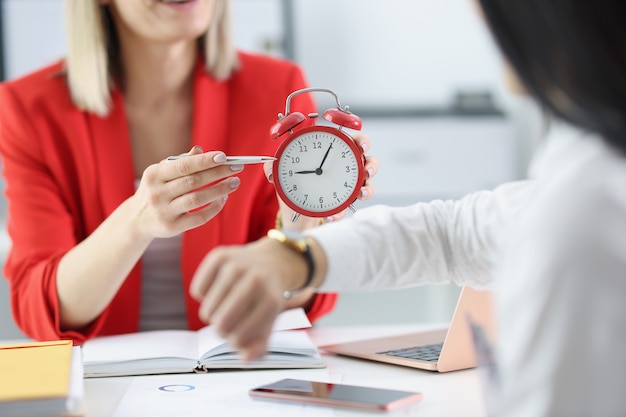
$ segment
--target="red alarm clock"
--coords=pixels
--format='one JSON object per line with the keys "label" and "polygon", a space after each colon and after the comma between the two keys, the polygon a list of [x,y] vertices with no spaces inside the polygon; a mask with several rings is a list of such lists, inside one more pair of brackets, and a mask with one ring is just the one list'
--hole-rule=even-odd
{"label": "red alarm clock", "polygon": [[[362,150],[343,128],[361,130],[362,122],[360,118],[350,112],[348,106],[341,107],[337,94],[333,90],[318,88],[306,88],[291,93],[286,100],[285,114],[278,114],[279,120],[270,128],[270,135],[273,140],[282,138],[283,142],[278,147],[273,164],[273,182],[277,192],[284,203],[294,211],[293,222],[301,215],[319,218],[331,216],[349,208],[354,211],[352,204],[357,198],[365,180],[364,175],[365,157]],[[290,112],[290,100],[301,93],[322,92],[331,94],[335,99],[337,107],[326,110],[322,117],[333,126],[315,124],[298,129],[294,129],[308,119],[317,119],[318,113],[313,113],[306,116],[298,112]]]}

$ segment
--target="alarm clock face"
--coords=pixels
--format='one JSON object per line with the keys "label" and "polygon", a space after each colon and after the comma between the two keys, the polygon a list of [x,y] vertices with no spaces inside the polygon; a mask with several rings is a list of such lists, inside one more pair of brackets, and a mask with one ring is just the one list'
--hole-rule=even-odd
{"label": "alarm clock face", "polygon": [[298,131],[279,146],[273,168],[276,188],[282,200],[294,211],[312,217],[324,217],[338,213],[346,209],[357,197],[364,180],[364,162],[362,152],[347,134],[334,128],[323,126],[310,126]]}

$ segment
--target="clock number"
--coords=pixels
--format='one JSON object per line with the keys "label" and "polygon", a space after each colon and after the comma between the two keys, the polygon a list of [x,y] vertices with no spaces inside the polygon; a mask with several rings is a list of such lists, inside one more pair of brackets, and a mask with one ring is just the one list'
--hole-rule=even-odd
{"label": "clock number", "polygon": [[344,151],[342,152],[341,153],[341,158],[344,159],[346,158],[346,154],[348,154]]}
{"label": "clock number", "polygon": [[288,172],[289,177],[292,177],[293,176],[293,172],[294,171],[290,170]]}
{"label": "clock number", "polygon": [[349,173],[350,171],[350,166],[346,166],[346,173]]}
{"label": "clock number", "polygon": [[349,188],[349,186],[347,182],[348,181],[344,182],[344,186],[345,188]]}
{"label": "clock number", "polygon": [[320,197],[319,199],[319,203],[322,204],[323,204],[323,200],[324,202],[323,197]]}
{"label": "clock number", "polygon": [[303,152],[307,152],[308,150],[306,145],[302,145],[300,146],[300,150],[301,154]]}
{"label": "clock number", "polygon": [[297,185],[294,184],[292,189],[293,191],[297,191]]}
{"label": "clock number", "polygon": [[307,201],[308,195],[309,194],[305,194],[304,197],[303,203]]}
{"label": "clock number", "polygon": [[314,142],[313,145],[313,149],[321,149],[322,145],[321,142]]}
{"label": "clock number", "polygon": [[333,198],[337,199],[337,192],[333,192]]}
{"label": "clock number", "polygon": [[292,162],[293,163],[300,163],[300,157],[293,157],[291,158]]}

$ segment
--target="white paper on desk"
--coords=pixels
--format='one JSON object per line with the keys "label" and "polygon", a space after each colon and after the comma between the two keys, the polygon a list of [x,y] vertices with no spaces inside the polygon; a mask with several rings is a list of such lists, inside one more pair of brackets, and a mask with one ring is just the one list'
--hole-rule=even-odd
{"label": "white paper on desk", "polygon": [[310,370],[288,370],[221,372],[210,372],[206,374],[194,374],[162,375],[135,377],[118,406],[112,417],[130,417],[143,416],[158,417],[183,416],[187,417],[232,416],[276,417],[278,415],[305,417],[309,415],[314,416],[333,415],[333,410],[314,406],[255,400],[249,397],[248,392],[251,388],[285,378],[293,378],[337,383],[341,381],[342,374],[331,375],[327,369],[312,369]]}
{"label": "white paper on desk", "polygon": [[66,408],[69,415],[80,415],[82,411],[84,392],[83,365],[82,360],[82,353],[79,346],[74,346],[72,349],[71,368],[71,372],[69,384],[69,394],[67,399]]}
{"label": "white paper on desk", "polygon": [[308,318],[304,312],[303,308],[296,308],[285,311],[278,315],[274,323],[272,331],[299,329],[309,328],[312,326]]}
{"label": "white paper on desk", "polygon": [[[302,308],[298,308],[285,311],[278,315],[274,323],[272,330],[275,332],[285,330],[310,328],[311,324]],[[197,341],[193,343],[198,347],[196,353],[193,357],[199,358],[208,351],[225,343],[225,340],[216,333],[213,326],[207,326],[196,331]],[[290,339],[282,340],[283,346]],[[274,337],[280,337],[277,333]]]}

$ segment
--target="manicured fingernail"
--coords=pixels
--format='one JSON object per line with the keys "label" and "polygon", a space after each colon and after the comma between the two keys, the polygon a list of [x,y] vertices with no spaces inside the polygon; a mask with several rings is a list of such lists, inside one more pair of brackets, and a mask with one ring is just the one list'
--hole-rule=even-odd
{"label": "manicured fingernail", "polygon": [[365,153],[368,151],[369,147],[366,143],[362,143],[361,146],[363,150],[364,154]]}
{"label": "manicured fingernail", "polygon": [[270,180],[270,183],[273,179],[273,173],[274,172],[270,171],[267,176],[269,182]]}
{"label": "manicured fingernail", "polygon": [[199,151],[203,152],[203,150],[202,146],[198,145],[194,145],[196,146],[193,146],[190,152],[193,151]]}
{"label": "manicured fingernail", "polygon": [[361,191],[361,198],[365,198],[369,195],[369,191],[365,188],[362,188]]}
{"label": "manicured fingernail", "polygon": [[324,219],[326,223],[329,223],[334,221],[334,217],[332,216],[328,216],[330,217],[327,217]]}
{"label": "manicured fingernail", "polygon": [[231,189],[237,188],[240,184],[241,181],[240,180],[238,177],[234,177],[229,179],[229,185]]}
{"label": "manicured fingernail", "polygon": [[213,161],[217,163],[221,163],[226,162],[226,155],[223,153],[218,153],[213,157]]}
{"label": "manicured fingernail", "polygon": [[368,176],[368,178],[372,178],[374,174],[374,173],[372,168],[368,168],[366,172],[367,172]]}
{"label": "manicured fingernail", "polygon": [[239,171],[243,170],[244,166],[240,164],[236,165],[230,165],[230,169],[234,171]]}
{"label": "manicured fingernail", "polygon": [[222,202],[225,203],[227,201],[228,197],[227,195],[226,195],[222,197]]}

